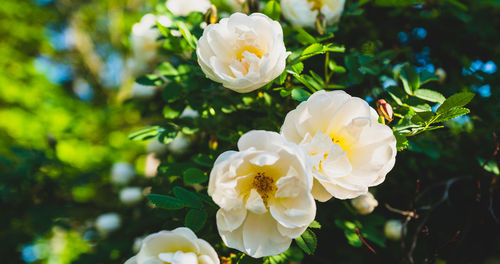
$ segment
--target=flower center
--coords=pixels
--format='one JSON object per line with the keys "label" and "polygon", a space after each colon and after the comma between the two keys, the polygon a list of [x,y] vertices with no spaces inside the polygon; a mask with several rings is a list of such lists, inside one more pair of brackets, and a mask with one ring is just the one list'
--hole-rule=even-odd
{"label": "flower center", "polygon": [[311,8],[311,11],[317,10],[321,10],[321,8],[323,5],[323,1],[321,0],[307,0],[308,2],[313,4]]}
{"label": "flower center", "polygon": [[247,45],[240,48],[236,51],[236,59],[240,61],[243,59],[244,59],[244,57],[243,53],[246,51],[255,55],[259,58],[262,58],[265,52],[261,49],[255,46],[254,46]]}
{"label": "flower center", "polygon": [[252,183],[252,187],[255,188],[260,195],[266,206],[269,199],[273,194],[275,192],[276,188],[274,184],[274,179],[270,177],[266,176],[264,172],[259,172],[254,178]]}

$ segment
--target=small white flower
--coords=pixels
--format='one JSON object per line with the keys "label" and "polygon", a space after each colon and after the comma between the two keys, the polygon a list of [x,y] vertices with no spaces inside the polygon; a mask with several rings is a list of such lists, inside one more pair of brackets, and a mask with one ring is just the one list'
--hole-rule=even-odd
{"label": "small white flower", "polygon": [[168,150],[172,153],[178,155],[182,154],[186,152],[191,143],[191,141],[189,137],[188,137],[183,134],[179,133],[172,142],[167,145]]}
{"label": "small white flower", "polygon": [[368,192],[368,187],[374,186],[383,182],[387,173],[392,169],[395,163],[396,149],[396,140],[390,127],[379,123],[377,112],[365,101],[360,98],[353,97],[342,91],[326,92],[322,90],[313,94],[306,102],[302,102],[296,109],[288,113],[281,129],[282,135],[287,139],[300,145],[309,155],[313,164],[314,185],[312,192],[315,198],[320,201],[325,201],[333,197],[340,199],[351,199]]}
{"label": "small white flower", "polygon": [[217,254],[211,245],[203,239],[199,239],[189,228],[182,227],[169,231],[162,231],[149,235],[142,241],[142,245],[138,254],[125,262],[125,264],[159,264],[163,263],[180,264],[219,264],[220,262]]}
{"label": "small white flower", "polygon": [[199,117],[199,115],[198,111],[191,109],[193,108],[187,107],[183,110],[183,111],[179,117],[182,118],[195,118]]}
{"label": "small white flower", "polygon": [[135,204],[142,200],[143,197],[141,188],[137,187],[128,187],[121,190],[119,195],[120,199],[121,202],[127,205],[130,205]]}
{"label": "small white flower", "polygon": [[331,25],[338,22],[344,9],[345,0],[281,0],[281,8],[284,16],[292,25],[300,27],[314,27],[316,19],[320,11],[325,18],[328,24]]}
{"label": "small white flower", "polygon": [[397,220],[389,220],[385,223],[384,230],[385,236],[389,239],[396,241],[400,240],[402,235],[402,231],[403,227],[401,221]]}
{"label": "small white flower", "polygon": [[311,194],[312,180],[309,162],[304,152],[296,145],[287,141],[277,133],[265,131],[250,131],[242,136],[238,142],[238,151],[226,151],[218,157],[211,172],[208,188],[208,193],[219,207],[216,217],[218,229],[223,241],[228,247],[237,249],[255,258],[279,254],[288,249],[293,238],[300,236],[314,219],[316,211],[315,201]]}
{"label": "small white flower", "polygon": [[440,83],[444,83],[446,79],[447,75],[446,71],[442,68],[438,68],[436,69],[434,74],[438,76],[439,77],[439,81]]}
{"label": "small white flower", "polygon": [[378,205],[378,202],[370,192],[367,193],[359,196],[351,200],[351,205],[355,208],[357,212],[363,215],[369,214],[374,211],[375,207],[379,206]]}
{"label": "small white flower", "polygon": [[147,14],[142,17],[140,22],[133,25],[130,39],[133,56],[133,61],[129,62],[129,66],[137,73],[147,69],[148,65],[155,61],[157,56],[158,50],[161,44],[157,39],[161,36],[161,34],[158,29],[154,27],[156,25],[156,21],[167,27],[172,25],[171,20],[166,16],[156,16],[152,14]]}
{"label": "small white flower", "polygon": [[134,178],[135,174],[135,169],[129,163],[123,162],[118,162],[113,165],[113,166],[111,170],[111,181],[115,184],[121,185],[125,185],[128,183]]}
{"label": "small white flower", "polygon": [[279,23],[260,13],[255,13],[249,16],[241,13],[234,13],[228,18],[221,19],[219,23],[208,25],[199,41],[197,48],[198,62],[206,76],[210,79],[221,84],[225,87],[240,93],[246,93],[257,89],[272,81],[282,73],[285,67],[286,59],[290,53],[285,48],[282,29]]}
{"label": "small white flower", "polygon": [[166,5],[169,10],[175,15],[180,16],[186,16],[190,14],[192,12],[200,12],[204,13],[210,8],[211,4],[209,0],[167,0]]}
{"label": "small white flower", "polygon": [[116,213],[108,213],[100,215],[96,220],[95,225],[95,226],[97,230],[101,233],[105,235],[118,229],[121,225],[121,216]]}

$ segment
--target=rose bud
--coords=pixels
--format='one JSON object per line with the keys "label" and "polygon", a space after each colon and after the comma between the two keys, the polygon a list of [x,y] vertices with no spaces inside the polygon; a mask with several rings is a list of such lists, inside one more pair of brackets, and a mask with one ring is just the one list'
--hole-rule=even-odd
{"label": "rose bud", "polygon": [[382,116],[385,119],[390,122],[393,120],[393,113],[392,106],[385,101],[384,99],[381,99],[376,102],[377,111],[381,117]]}
{"label": "rose bud", "polygon": [[396,241],[400,240],[402,235],[402,231],[403,227],[401,221],[397,220],[389,220],[385,223],[384,230],[385,236],[389,239]]}
{"label": "rose bud", "polygon": [[355,208],[357,212],[363,215],[365,215],[369,214],[378,206],[378,202],[371,193],[367,193],[359,196],[351,200],[351,205]]}
{"label": "rose bud", "polygon": [[204,21],[208,24],[214,24],[218,22],[218,13],[217,9],[215,5],[211,5],[211,6],[207,11],[205,14]]}

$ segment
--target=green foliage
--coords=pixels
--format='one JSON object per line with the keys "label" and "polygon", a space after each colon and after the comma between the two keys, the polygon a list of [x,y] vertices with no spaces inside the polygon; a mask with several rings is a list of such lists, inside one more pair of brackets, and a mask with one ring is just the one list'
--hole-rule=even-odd
{"label": "green foliage", "polygon": [[317,246],[317,239],[315,233],[309,229],[305,229],[307,230],[299,237],[295,238],[295,241],[300,248],[307,254],[310,255],[314,254],[315,251]]}

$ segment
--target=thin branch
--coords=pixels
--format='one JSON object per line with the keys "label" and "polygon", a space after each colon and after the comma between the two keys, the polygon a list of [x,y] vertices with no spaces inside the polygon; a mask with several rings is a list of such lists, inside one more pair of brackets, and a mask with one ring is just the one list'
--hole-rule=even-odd
{"label": "thin branch", "polygon": [[364,239],[360,233],[359,228],[355,228],[355,231],[357,235],[362,242],[372,253],[376,254],[376,252]]}

